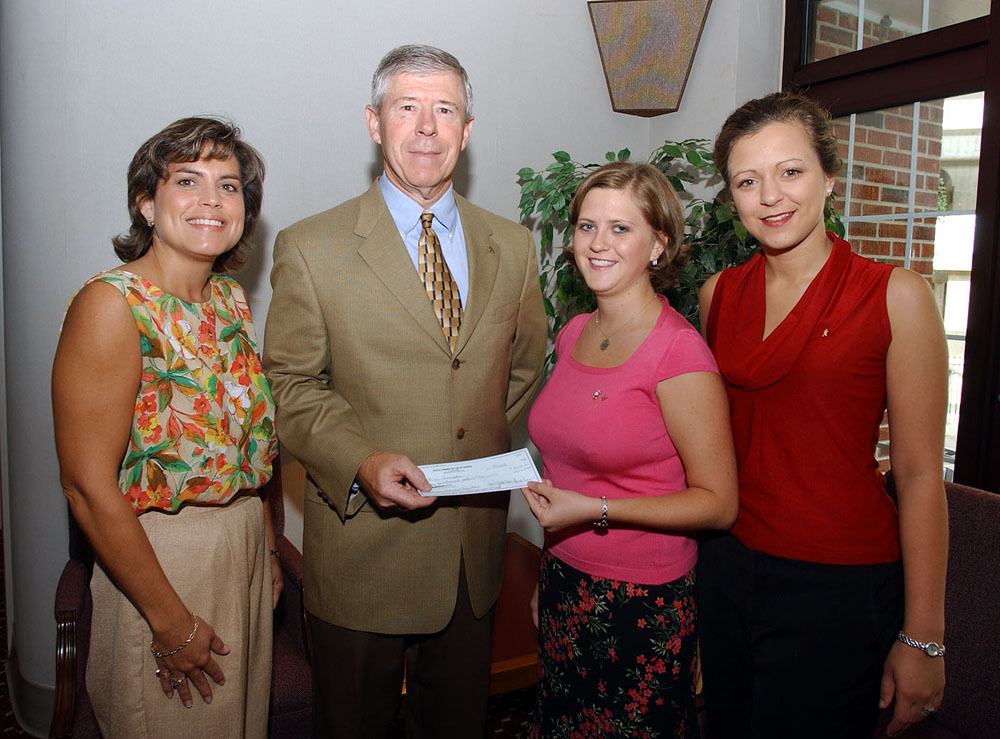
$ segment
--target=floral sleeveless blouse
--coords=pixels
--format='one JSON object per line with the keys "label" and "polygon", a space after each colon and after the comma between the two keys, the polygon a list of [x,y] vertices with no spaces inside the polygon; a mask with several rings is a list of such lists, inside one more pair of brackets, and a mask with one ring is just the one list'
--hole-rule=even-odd
{"label": "floral sleeveless blouse", "polygon": [[255,334],[245,293],[236,280],[215,274],[210,279],[212,298],[204,303],[188,303],[165,292],[139,276],[117,268],[100,274],[88,280],[109,283],[120,290],[130,306],[139,333],[142,357],[142,373],[127,452],[119,472],[119,486],[137,514],[150,509],[175,511],[185,503],[224,504],[242,490],[258,488],[270,479],[278,447],[273,424],[274,402],[258,356]]}

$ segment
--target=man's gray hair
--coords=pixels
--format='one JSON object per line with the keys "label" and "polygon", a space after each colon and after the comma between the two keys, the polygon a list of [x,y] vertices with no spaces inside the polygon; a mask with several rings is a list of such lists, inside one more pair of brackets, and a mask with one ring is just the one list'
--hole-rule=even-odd
{"label": "man's gray hair", "polygon": [[426,45],[402,45],[388,52],[379,63],[372,80],[372,91],[371,106],[379,111],[393,77],[402,73],[417,74],[430,74],[453,73],[458,75],[464,87],[465,93],[465,120],[472,118],[472,89],[466,71],[454,56],[438,48]]}

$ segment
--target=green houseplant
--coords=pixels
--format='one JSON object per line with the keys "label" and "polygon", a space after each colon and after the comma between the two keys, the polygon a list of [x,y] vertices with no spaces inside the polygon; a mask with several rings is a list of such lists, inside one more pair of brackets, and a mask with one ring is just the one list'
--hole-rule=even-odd
{"label": "green houseplant", "polygon": [[[698,291],[708,277],[724,268],[746,262],[759,246],[741,222],[723,188],[710,201],[694,196],[686,187],[693,184],[707,186],[718,180],[707,139],[686,139],[681,141],[666,141],[649,156],[648,161],[665,174],[679,195],[685,211],[685,239],[689,246],[689,262],[680,277],[680,285],[665,292],[673,307],[694,324],[698,325]],[[576,163],[566,151],[556,151],[552,156],[554,161],[543,169],[523,168],[516,173],[521,184],[520,221],[541,231],[540,279],[546,311],[554,337],[571,316],[596,309],[596,302],[563,248],[570,244],[569,208],[572,198],[583,179],[601,165]],[[826,207],[827,229],[843,236],[843,227],[830,199]],[[631,152],[626,148],[605,154],[607,162],[630,160]],[[555,361],[551,353],[547,359],[547,367]],[[559,247],[554,246],[559,235]]]}

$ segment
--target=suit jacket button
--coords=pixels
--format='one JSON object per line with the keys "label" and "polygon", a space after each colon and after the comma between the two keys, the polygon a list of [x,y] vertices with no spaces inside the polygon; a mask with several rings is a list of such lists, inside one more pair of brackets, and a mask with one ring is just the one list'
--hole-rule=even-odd
{"label": "suit jacket button", "polygon": [[459,428],[456,434],[456,438],[460,440],[464,438],[466,432],[464,428]]}
{"label": "suit jacket button", "polygon": [[458,370],[460,366],[460,360],[456,358],[452,362],[451,366],[453,370]]}

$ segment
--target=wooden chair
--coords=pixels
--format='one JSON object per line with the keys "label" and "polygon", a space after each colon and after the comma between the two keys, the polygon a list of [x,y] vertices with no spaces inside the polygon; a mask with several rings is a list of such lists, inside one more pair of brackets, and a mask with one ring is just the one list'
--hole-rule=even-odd
{"label": "wooden chair", "polygon": [[[273,662],[268,735],[274,739],[295,739],[309,735],[311,724],[311,672],[307,657],[301,596],[302,556],[284,535],[284,508],[280,473],[265,488],[273,520],[284,579],[284,589],[274,616]],[[90,640],[91,608],[89,585],[94,553],[70,516],[70,557],[63,571],[56,590],[55,613],[57,627],[55,700],[50,733],[50,739],[101,739],[85,684],[85,672]]]}
{"label": "wooden chair", "polygon": [[[953,483],[946,483],[949,517],[949,555],[945,604],[946,688],[940,710],[901,735],[909,739],[980,739],[986,737],[1000,737],[1000,584],[997,576],[1000,569],[1000,495]],[[886,737],[885,729],[891,717],[890,708],[883,712],[875,737]]]}
{"label": "wooden chair", "polygon": [[533,685],[537,682],[538,635],[530,616],[530,599],[538,579],[540,552],[539,548],[518,534],[507,533],[503,579],[495,615],[492,648],[490,694],[494,695]]}

